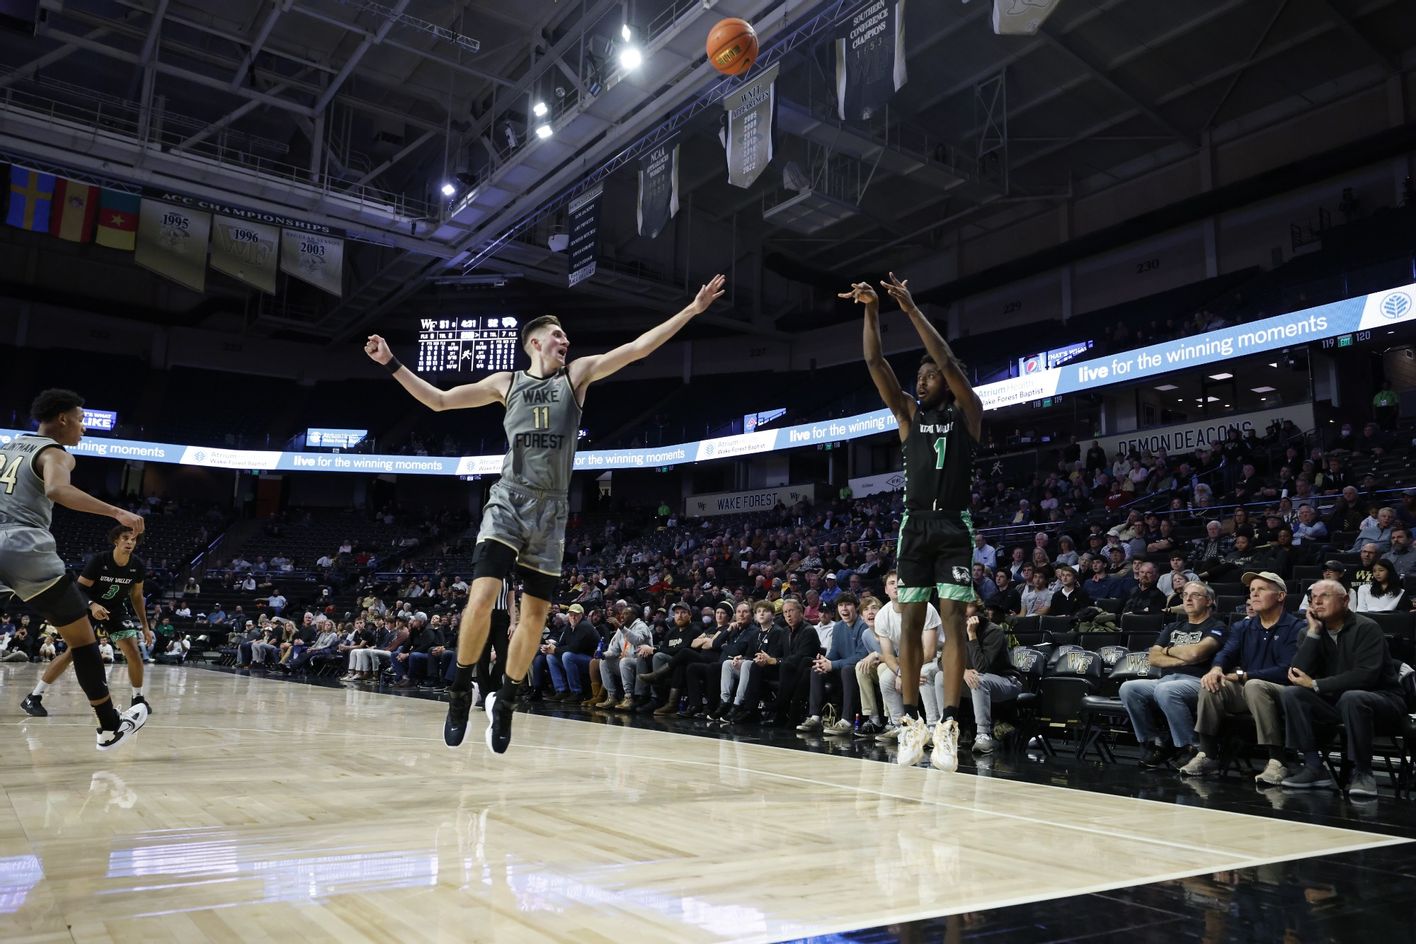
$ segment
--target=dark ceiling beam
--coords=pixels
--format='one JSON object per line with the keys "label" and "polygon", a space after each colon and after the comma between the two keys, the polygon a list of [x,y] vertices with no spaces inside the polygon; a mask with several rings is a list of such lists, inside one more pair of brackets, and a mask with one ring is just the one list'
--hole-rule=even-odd
{"label": "dark ceiling beam", "polygon": [[1335,5],[1331,0],[1319,0],[1320,4],[1341,30],[1361,48],[1372,59],[1384,66],[1388,77],[1402,73],[1400,57],[1379,48],[1373,40],[1369,38],[1356,22]]}
{"label": "dark ceiling beam", "polygon": [[1245,58],[1244,67],[1236,71],[1220,98],[1211,111],[1203,126],[1206,129],[1212,128],[1216,119],[1229,100],[1251,64],[1255,62],[1256,58],[1266,42],[1273,29],[1288,7],[1290,0],[1278,0],[1273,13]]}

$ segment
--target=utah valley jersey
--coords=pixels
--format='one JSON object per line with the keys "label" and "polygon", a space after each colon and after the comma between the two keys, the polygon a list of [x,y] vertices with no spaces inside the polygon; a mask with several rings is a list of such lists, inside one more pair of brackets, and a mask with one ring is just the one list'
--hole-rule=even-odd
{"label": "utah valley jersey", "polygon": [[90,598],[108,610],[110,615],[108,623],[116,626],[126,621],[136,621],[138,617],[133,608],[131,594],[133,585],[143,582],[145,575],[145,563],[138,555],[131,555],[127,565],[118,565],[111,550],[93,555],[86,564],[81,575],[95,584],[87,590]]}
{"label": "utah valley jersey", "polygon": [[580,429],[581,409],[565,368],[548,377],[538,378],[525,371],[514,372],[507,398],[504,425],[509,445],[500,476],[507,484],[564,495],[568,493]]}
{"label": "utah valley jersey", "polygon": [[42,477],[33,462],[45,448],[64,448],[52,438],[33,434],[25,434],[0,447],[0,525],[20,525],[46,530],[51,526],[53,501],[47,497]]}
{"label": "utah valley jersey", "polygon": [[954,403],[944,408],[926,411],[917,407],[903,445],[905,484],[905,509],[915,511],[968,511],[972,503],[971,474],[976,443],[968,430],[963,412]]}

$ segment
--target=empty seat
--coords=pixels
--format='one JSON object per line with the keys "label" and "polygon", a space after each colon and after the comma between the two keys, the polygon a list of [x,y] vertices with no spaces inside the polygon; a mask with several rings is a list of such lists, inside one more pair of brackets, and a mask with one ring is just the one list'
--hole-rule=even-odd
{"label": "empty seat", "polygon": [[1153,637],[1161,631],[1163,624],[1163,616],[1158,614],[1144,614],[1128,613],[1121,616],[1120,625],[1123,632],[1132,633],[1150,633]]}

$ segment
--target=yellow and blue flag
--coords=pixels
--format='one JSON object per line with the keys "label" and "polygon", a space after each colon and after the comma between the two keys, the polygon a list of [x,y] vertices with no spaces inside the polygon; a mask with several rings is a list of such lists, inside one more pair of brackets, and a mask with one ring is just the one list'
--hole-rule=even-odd
{"label": "yellow and blue flag", "polygon": [[13,165],[10,169],[9,199],[6,221],[10,226],[28,230],[48,232],[50,227],[51,212],[56,184],[56,176]]}

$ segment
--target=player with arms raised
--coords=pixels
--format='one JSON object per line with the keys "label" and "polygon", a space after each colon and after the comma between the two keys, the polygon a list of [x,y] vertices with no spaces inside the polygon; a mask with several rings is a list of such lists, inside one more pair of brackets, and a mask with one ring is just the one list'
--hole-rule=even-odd
{"label": "player with arms raised", "polygon": [[723,294],[724,276],[717,275],[699,290],[694,300],[683,310],[630,342],[605,353],[568,361],[569,339],[555,316],[540,316],[523,325],[520,342],[532,361],[529,371],[498,372],[473,383],[442,391],[399,363],[382,337],[370,335],[364,348],[369,357],[386,368],[416,400],[437,411],[503,404],[508,445],[500,479],[490,489],[477,541],[473,583],[463,612],[458,640],[456,669],[444,731],[445,743],[453,749],[464,741],[471,704],[471,671],[481,654],[489,629],[491,612],[505,576],[516,570],[524,583],[518,627],[509,644],[504,686],[487,698],[487,743],[495,753],[504,753],[510,743],[511,723],[528,671],[537,652],[552,597],[560,578],[570,482],[586,388],[658,349]]}
{"label": "player with arms raised", "polygon": [[147,705],[139,702],[120,715],[112,703],[95,634],[89,619],[89,603],[66,570],[49,529],[55,502],[77,511],[110,517],[135,535],[143,533],[143,518],[97,499],[70,483],[75,461],[65,448],[76,446],[83,437],[83,398],[70,390],[50,389],[39,394],[30,410],[39,425],[37,433],[22,435],[0,447],[0,592],[12,592],[56,627],[71,651],[75,674],[99,721],[97,748],[105,752],[127,741],[147,721]]}
{"label": "player with arms raised", "polygon": [[922,759],[929,733],[920,717],[918,685],[924,647],[922,636],[930,597],[937,589],[944,644],[940,659],[945,688],[940,722],[935,729],[932,765],[944,771],[957,770],[958,728],[955,714],[962,692],[965,660],[964,606],[975,597],[971,580],[972,522],[970,513],[972,460],[981,432],[982,406],[962,367],[945,340],[915,304],[905,281],[891,275],[882,285],[910,319],[927,351],[917,371],[914,398],[904,392],[882,352],[878,295],[868,282],[857,283],[839,296],[864,305],[863,355],[875,386],[898,423],[904,461],[905,497],[897,550],[898,600],[901,613],[900,686],[905,715],[898,741],[898,763],[912,767]]}

